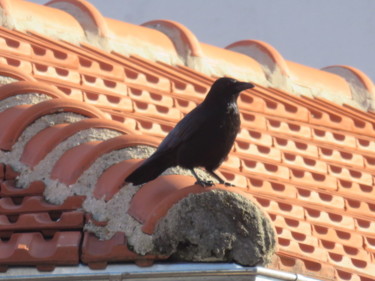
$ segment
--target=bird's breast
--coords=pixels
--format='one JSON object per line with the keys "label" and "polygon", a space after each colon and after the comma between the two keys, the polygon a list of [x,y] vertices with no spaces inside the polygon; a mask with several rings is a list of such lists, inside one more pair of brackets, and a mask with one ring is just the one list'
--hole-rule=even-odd
{"label": "bird's breast", "polygon": [[226,108],[226,114],[222,116],[224,117],[221,121],[220,127],[225,129],[229,131],[231,131],[231,129],[237,132],[240,126],[240,117],[238,108],[236,104],[234,103],[230,103]]}

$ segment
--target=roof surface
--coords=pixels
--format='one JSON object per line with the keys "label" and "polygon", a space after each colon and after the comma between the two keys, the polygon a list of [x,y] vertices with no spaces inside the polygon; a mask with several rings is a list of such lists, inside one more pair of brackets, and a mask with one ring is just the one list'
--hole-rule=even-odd
{"label": "roof surface", "polygon": [[[97,217],[90,216],[90,204],[97,199],[112,205],[120,192],[123,180],[140,160],[129,159],[129,148],[141,145],[136,154],[145,153],[141,147],[155,147],[182,117],[202,100],[216,77],[225,75],[252,82],[257,87],[242,93],[239,99],[242,127],[231,153],[219,170],[226,179],[251,196],[270,217],[277,232],[278,249],[270,268],[297,273],[326,280],[374,280],[375,270],[375,115],[374,110],[375,90],[373,82],[362,72],[349,66],[328,66],[321,70],[288,61],[275,49],[267,43],[254,40],[237,41],[224,49],[199,42],[193,33],[179,23],[165,20],[154,20],[139,26],[103,17],[95,7],[83,0],[54,0],[43,6],[20,0],[12,1],[2,0],[0,36],[0,111],[0,165],[0,269],[6,271],[9,265],[35,265],[43,271],[60,264],[73,265],[81,261],[93,268],[104,268],[109,261],[134,261],[143,266],[166,257],[140,256],[127,249],[125,234]],[[162,203],[170,206],[182,196],[181,189],[195,182],[189,175],[178,175],[165,181],[166,176],[145,185],[136,196],[128,212],[140,221],[143,233],[152,233],[157,222],[167,209],[158,205],[160,199],[147,190],[166,188],[167,195]],[[106,226],[114,235],[110,240],[99,240],[91,232],[101,233]]]}

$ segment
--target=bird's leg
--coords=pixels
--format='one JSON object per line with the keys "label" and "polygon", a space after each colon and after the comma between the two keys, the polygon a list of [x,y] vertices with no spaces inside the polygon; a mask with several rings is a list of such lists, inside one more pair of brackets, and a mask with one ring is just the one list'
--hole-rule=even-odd
{"label": "bird's leg", "polygon": [[201,185],[203,187],[211,186],[214,185],[212,181],[204,181],[200,179],[194,170],[195,169],[190,169],[192,173],[197,180],[198,181],[194,184],[198,184]]}
{"label": "bird's leg", "polygon": [[234,186],[234,185],[230,183],[225,181],[218,175],[214,172],[209,170],[206,171],[218,180],[220,184],[224,184],[226,186]]}

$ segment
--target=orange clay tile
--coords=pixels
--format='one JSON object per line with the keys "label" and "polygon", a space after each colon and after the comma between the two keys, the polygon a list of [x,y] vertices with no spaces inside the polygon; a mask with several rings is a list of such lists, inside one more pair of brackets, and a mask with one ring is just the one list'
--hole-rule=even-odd
{"label": "orange clay tile", "polygon": [[160,118],[165,119],[169,121],[178,122],[181,118],[181,113],[178,109],[174,108],[170,108],[166,106],[160,105],[154,105],[152,104],[139,101],[133,101],[134,109],[136,113],[156,118]]}
{"label": "orange clay tile", "polygon": [[365,153],[371,153],[373,156],[375,149],[375,140],[374,140],[371,138],[362,137],[358,137],[357,139],[356,137],[356,145],[358,148],[358,150],[362,151]]}
{"label": "orange clay tile", "polygon": [[[261,66],[257,61],[250,57],[237,52],[232,51],[228,49],[223,49],[209,44],[201,43],[201,46],[203,54],[204,63],[210,66],[220,69],[221,65],[219,64],[228,64],[228,67],[231,67],[233,72],[238,72],[241,76],[244,73],[254,81],[260,83],[265,84],[265,74]],[[203,68],[207,66],[204,64]]]}
{"label": "orange clay tile", "polygon": [[15,71],[19,71],[27,75],[31,75],[32,73],[32,65],[30,62],[26,61],[24,61],[16,57],[13,57],[5,56],[0,58],[0,62],[1,64],[5,64],[7,65]]}
{"label": "orange clay tile", "polygon": [[292,219],[296,219],[300,220],[304,219],[304,209],[302,206],[290,204],[295,200],[290,200],[283,202],[279,202],[273,199],[270,199],[264,196],[261,197],[261,196],[254,194],[254,197],[256,200],[268,213],[273,214],[280,214],[284,216]]}
{"label": "orange clay tile", "polygon": [[375,90],[374,85],[370,78],[364,73],[358,69],[357,69],[353,67],[342,65],[335,65],[333,66],[328,66],[323,68],[324,71],[328,71],[329,72],[334,73],[342,77],[350,83],[353,83],[353,79],[355,81],[354,84],[357,87],[359,87],[364,90],[371,94],[373,97],[375,94]]}
{"label": "orange clay tile", "polygon": [[253,194],[258,194],[256,193],[262,192],[262,194],[268,194],[272,196],[277,196],[275,197],[281,196],[285,198],[290,198],[292,199],[297,198],[297,188],[294,186],[290,184],[286,184],[275,181],[269,181],[261,177],[257,178],[253,177],[248,177],[248,183],[249,191]]}
{"label": "orange clay tile", "polygon": [[277,227],[284,228],[297,233],[301,233],[307,235],[311,235],[312,232],[310,223],[307,222],[302,219],[302,220],[295,218],[289,218],[279,214],[274,214],[270,213],[270,217],[272,220],[276,228]]}
{"label": "orange clay tile", "polygon": [[[280,250],[280,254],[287,254],[287,255],[291,252],[293,252],[293,256],[294,255],[300,256],[301,258],[310,260],[318,262],[327,262],[327,254],[325,250],[320,247],[316,245],[300,243],[301,242],[294,241],[297,239],[292,238],[292,240],[286,239],[279,236],[278,239]],[[308,256],[308,258],[305,257]]]}
{"label": "orange clay tile", "polygon": [[62,80],[66,80],[75,83],[79,84],[81,82],[81,78],[80,74],[76,71],[72,70],[68,70],[63,68],[50,66],[50,65],[42,63],[34,63],[33,66],[33,70],[35,77],[39,78],[39,79],[43,77],[49,77],[56,78]]}
{"label": "orange clay tile", "polygon": [[[171,107],[173,106],[175,98],[169,97],[171,96],[164,95],[155,91],[154,92],[141,89],[134,87],[129,87],[128,92],[128,94],[132,100],[137,101],[141,101],[153,104],[166,106]],[[193,108],[196,106],[195,104]],[[183,106],[184,108],[184,105],[180,105]]]}
{"label": "orange clay tile", "polygon": [[5,55],[16,56],[18,55],[23,56],[30,57],[32,52],[32,51],[31,47],[29,43],[19,39],[20,38],[12,37],[11,34],[8,34],[7,31],[2,28],[1,27],[0,31],[2,35],[0,42],[1,49],[7,54]]}
{"label": "orange clay tile", "polygon": [[236,150],[236,154],[241,158],[248,158],[251,154],[251,158],[261,158],[272,159],[272,160],[277,162],[281,162],[281,157],[282,155],[279,150],[272,147],[254,144],[255,143],[249,143],[238,141],[237,141],[235,146]]}
{"label": "orange clay tile", "polygon": [[338,189],[340,193],[346,197],[350,198],[354,196],[359,199],[360,198],[366,198],[366,199],[370,198],[374,198],[373,196],[375,193],[375,187],[370,185],[365,185],[349,181],[342,180],[338,180]]}
{"label": "orange clay tile", "polygon": [[241,53],[251,57],[257,61],[265,68],[271,70],[271,72],[280,71],[283,76],[290,76],[290,72],[287,63],[278,51],[270,45],[265,42],[257,40],[241,40],[243,41],[238,41],[227,46],[226,49],[227,49]]}
{"label": "orange clay tile", "polygon": [[[96,32],[99,36],[104,36],[108,34],[108,30],[103,17],[97,9],[93,5],[86,1],[76,1],[62,0],[64,1],[56,0],[48,2],[48,6],[63,10],[64,11],[71,14],[76,20],[80,22],[80,23],[84,28],[91,29],[92,32]],[[76,15],[73,15],[72,10],[74,10],[78,13],[86,16],[86,23]]]}
{"label": "orange clay tile", "polygon": [[54,269],[56,265],[75,265],[79,263],[79,254],[78,247],[81,237],[81,232],[68,231],[70,232],[59,232],[55,233],[52,239],[45,239],[39,232],[23,233],[17,233],[12,235],[9,241],[4,242],[0,240],[0,271],[5,271],[9,265],[33,265],[42,271],[50,271]]}
{"label": "orange clay tile", "polygon": [[238,173],[237,173],[232,170],[224,169],[225,168],[220,168],[220,171],[217,173],[221,175],[225,181],[229,182],[236,186],[241,187],[247,187],[248,185],[247,181],[247,177]]}
{"label": "orange clay tile", "polygon": [[3,165],[3,171],[4,175],[3,179],[6,180],[16,180],[20,173],[15,170],[11,165]]}
{"label": "orange clay tile", "polygon": [[282,155],[282,162],[289,166],[290,167],[299,168],[301,167],[308,171],[320,173],[326,173],[327,171],[327,165],[325,162],[304,156],[297,155],[289,152],[283,152]]}
{"label": "orange clay tile", "polygon": [[363,155],[351,152],[352,151],[345,151],[327,147],[319,147],[319,154],[322,159],[328,162],[337,163],[335,164],[344,165],[355,166],[362,169],[365,165],[365,158]]}
{"label": "orange clay tile", "polygon": [[112,93],[112,96],[116,96],[115,94],[122,96],[127,92],[127,87],[125,84],[115,80],[111,80],[104,78],[98,78],[93,76],[87,75],[81,75],[82,81],[78,81],[82,83],[82,86],[94,87],[92,90],[94,93],[96,89],[100,89],[104,91],[108,91],[108,95],[110,98]]}
{"label": "orange clay tile", "polygon": [[124,234],[119,232],[114,234],[112,238],[108,240],[100,240],[91,233],[85,232],[82,245],[82,250],[81,259],[83,263],[87,264],[92,269],[104,269],[108,263],[118,262],[131,261],[135,262],[138,266],[151,266],[154,262],[156,260],[166,259],[167,257],[158,256],[152,255],[139,255],[135,253],[128,249],[127,244],[126,238]]}
{"label": "orange clay tile", "polygon": [[330,208],[330,207],[334,206],[335,209],[339,209],[344,210],[345,206],[345,201],[341,196],[337,196],[321,192],[313,191],[297,187],[297,197],[300,201],[301,202],[305,202],[310,205],[311,203],[311,206],[315,205],[315,207],[319,207],[319,206],[323,208],[326,207]]}
{"label": "orange clay tile", "polygon": [[365,235],[364,240],[365,244],[365,248],[369,251],[373,253],[375,253],[375,238],[367,237]]}
{"label": "orange clay tile", "polygon": [[276,179],[277,178],[287,180],[290,178],[289,172],[290,173],[288,168],[284,166],[278,165],[275,163],[269,163],[259,160],[241,159],[241,163],[242,171],[245,173],[263,175],[267,177]]}
{"label": "orange clay tile", "polygon": [[[130,133],[122,124],[108,120],[96,118],[89,118],[70,124],[59,124],[45,129],[33,136],[25,146],[21,157],[21,161],[26,164],[32,167],[36,165],[55,147],[60,143],[72,136],[80,131],[86,130],[92,128],[103,128],[120,132],[121,133]],[[45,144],[42,146],[39,144],[41,143]]]}
{"label": "orange clay tile", "polygon": [[[49,22],[48,26],[44,32],[51,36],[55,33],[63,37],[70,33],[70,38],[75,38],[79,40],[84,38],[84,31],[77,21],[67,13],[45,6],[38,5],[27,1],[13,1],[8,0],[4,1],[6,4],[2,6],[6,8],[3,12],[4,18],[11,23],[13,23],[13,26],[9,26],[20,30],[31,29],[32,27],[41,23],[42,22]],[[23,24],[26,17],[32,13],[33,17],[27,21],[27,25]],[[68,39],[69,35],[64,37]]]}
{"label": "orange clay tile", "polygon": [[277,258],[278,265],[278,269],[284,271],[291,272],[295,272],[299,271],[303,272],[307,275],[322,279],[325,278],[328,280],[334,280],[335,270],[333,266],[326,262],[316,262],[308,260],[296,260],[286,255],[279,254]]}
{"label": "orange clay tile", "polygon": [[[12,146],[25,128],[37,119],[44,115],[59,112],[71,112],[83,115],[89,117],[98,117],[105,118],[102,112],[95,108],[88,105],[83,106],[78,102],[72,100],[62,99],[53,99],[51,100],[45,101],[35,105],[29,106],[15,106],[1,113],[0,116],[7,119],[10,123],[2,123],[1,130],[3,133],[0,137],[0,148],[6,150],[10,150]],[[19,124],[15,129],[12,124]]]}
{"label": "orange clay tile", "polygon": [[42,233],[46,232],[49,233],[64,230],[79,230],[83,227],[84,217],[82,212],[76,211],[70,212],[62,212],[60,216],[52,217],[48,212],[42,213],[31,213],[21,214],[14,217],[4,215],[0,215],[0,233],[11,233],[23,231],[41,231]]}
{"label": "orange clay tile", "polygon": [[360,184],[367,185],[373,185],[373,178],[371,174],[360,170],[354,170],[347,168],[341,167],[334,165],[328,165],[328,173],[340,179],[348,181],[356,182]]}
{"label": "orange clay tile", "polygon": [[311,131],[311,127],[308,126],[302,123],[297,123],[289,121],[278,120],[274,118],[266,118],[266,124],[267,128],[269,131],[283,135],[287,135],[299,137],[304,136],[304,138],[309,139],[310,139],[312,135]]}
{"label": "orange clay tile", "polygon": [[276,229],[278,236],[279,237],[285,240],[294,240],[298,242],[298,243],[302,243],[306,245],[310,245],[314,247],[319,247],[319,240],[310,233],[304,234],[286,229],[287,228],[276,227]]}
{"label": "orange clay tile", "polygon": [[6,180],[0,182],[0,197],[11,197],[28,196],[39,195],[43,195],[44,190],[45,188],[45,184],[41,181],[35,181],[31,183],[28,187],[24,188],[17,188],[15,185],[15,181],[13,180]]}
{"label": "orange clay tile", "polygon": [[359,216],[370,218],[374,216],[375,210],[375,202],[373,201],[372,203],[359,200],[355,198],[351,198],[353,199],[346,199],[345,201],[345,205],[348,213],[353,213]]}
{"label": "orange clay tile", "polygon": [[162,32],[167,35],[174,45],[178,54],[182,57],[186,59],[188,55],[198,57],[203,55],[203,53],[200,44],[194,34],[188,29],[180,23],[168,20],[154,20],[141,24],[146,27],[153,28]]}
{"label": "orange clay tile", "polygon": [[[32,43],[31,46],[32,50],[32,54],[31,58],[36,62],[46,63],[57,67],[63,67],[67,72],[67,65],[71,69],[76,69],[78,66],[78,57],[74,54],[68,52],[62,48],[60,48],[49,42],[45,42],[41,44],[38,42],[40,44]],[[34,40],[39,42],[40,35],[34,32],[31,34],[38,37]]]}
{"label": "orange clay tile", "polygon": [[342,245],[338,243],[321,240],[320,243],[321,247],[327,250],[331,253],[348,256],[355,259],[367,262],[370,262],[371,257],[370,253],[367,253],[364,249],[355,247]]}
{"label": "orange clay tile", "polygon": [[174,204],[190,194],[196,194],[213,190],[228,190],[239,194],[245,196],[245,198],[252,198],[250,194],[246,193],[242,188],[228,187],[220,185],[212,186],[214,187],[203,188],[199,185],[194,185],[195,179],[192,177],[177,175],[167,175],[165,176],[161,176],[151,182],[145,184],[135,195],[130,205],[128,212],[131,215],[143,224],[142,231],[148,234],[152,234],[157,223],[167,212]]}
{"label": "orange clay tile", "polygon": [[325,174],[306,171],[306,170],[298,168],[291,168],[290,171],[290,179],[297,184],[306,184],[307,186],[312,185],[318,186],[323,189],[330,190],[337,190],[337,179],[333,176],[332,176]]}
{"label": "orange clay tile", "polygon": [[0,98],[3,99],[13,96],[18,95],[31,93],[35,93],[44,94],[49,96],[52,98],[64,98],[64,95],[59,91],[52,87],[48,85],[32,81],[18,81],[20,82],[15,82],[5,85],[1,86],[1,91]]}
{"label": "orange clay tile", "polygon": [[333,213],[317,209],[306,208],[305,210],[306,220],[311,223],[314,224],[321,226],[327,227],[335,227],[335,229],[342,231],[351,231],[355,229],[355,223],[353,217],[352,217],[348,215],[344,215],[336,213]]}
{"label": "orange clay tile", "polygon": [[7,64],[0,63],[0,76],[9,77],[17,80],[26,81],[35,81],[35,79],[30,75],[29,74],[19,70],[16,70],[12,67],[11,67]]}
{"label": "orange clay tile", "polygon": [[1,198],[0,201],[0,210],[1,214],[8,215],[17,215],[23,213],[45,212],[74,210],[81,207],[84,198],[79,196],[68,197],[63,204],[59,205],[50,204],[44,200],[43,196],[29,196],[13,199],[9,197]]}
{"label": "orange clay tile", "polygon": [[[274,145],[271,144],[273,143],[272,136],[267,133],[254,129],[246,129],[242,127],[240,131],[237,135],[237,137],[235,143],[235,147],[237,147],[237,145],[242,145],[241,143],[252,143],[270,147]],[[246,144],[242,144],[245,146],[246,146]]]}
{"label": "orange clay tile", "polygon": [[96,184],[95,188],[93,192],[94,197],[98,199],[104,198],[104,200],[108,201],[122,188],[125,183],[125,178],[140,164],[142,160],[136,159],[132,159],[130,160],[126,160],[116,164],[112,166],[105,170],[98,180]]}
{"label": "orange clay tile", "polygon": [[73,184],[85,170],[89,168],[94,161],[101,156],[109,152],[129,147],[131,146],[142,145],[156,146],[158,142],[152,138],[133,135],[123,135],[103,141],[96,141],[84,143],[74,147],[65,152],[56,163],[51,172],[51,179],[58,179],[59,181],[68,185]]}
{"label": "orange clay tile", "polygon": [[299,139],[293,139],[286,136],[283,136],[275,135],[273,136],[272,137],[274,146],[279,149],[284,153],[289,153],[287,152],[295,153],[301,155],[307,155],[305,156],[317,158],[319,157],[318,148],[314,143],[305,140]]}
{"label": "orange clay tile", "polygon": [[[178,83],[187,84],[185,83],[193,84],[196,92],[201,93],[206,93],[208,89],[207,89],[212,82],[212,78],[203,74],[199,72],[195,72],[191,68],[185,67],[182,65],[172,66],[169,64],[159,61],[156,62],[149,60],[137,55],[132,55],[128,58],[124,58],[124,62],[127,66],[129,62],[133,64],[133,69],[136,70],[135,66],[144,68],[141,72],[146,71],[146,70],[150,72],[158,75],[159,79],[162,77],[167,81],[172,84]],[[166,87],[162,89],[167,90]],[[117,55],[122,56],[114,52]]]}
{"label": "orange clay tile", "polygon": [[[83,49],[75,45],[65,41],[58,41],[50,37],[47,37],[37,32],[30,31],[31,34],[39,41],[45,42],[49,46],[51,45],[60,50],[65,50],[66,53],[78,57],[78,66],[69,65],[70,68],[78,69],[79,72],[83,74],[93,75],[97,77],[103,77],[119,81],[123,81],[124,77],[123,66],[115,62],[110,63],[104,54],[95,49],[91,45],[91,49]],[[97,51],[89,51],[92,49]],[[83,46],[85,44],[82,42]]]}
{"label": "orange clay tile", "polygon": [[[158,52],[159,57],[158,59],[162,61],[169,61],[177,59],[177,53],[176,48],[170,38],[161,32],[149,28],[115,20],[113,19],[106,18],[106,23],[110,30],[111,34],[109,37],[113,43],[114,47],[112,48],[117,49],[115,44],[131,44],[133,39],[137,37],[139,49],[148,48],[146,47],[153,46],[154,53]],[[142,52],[133,51],[133,53],[138,54],[142,54]]]}
{"label": "orange clay tile", "polygon": [[[323,71],[289,61],[287,63],[289,68],[292,73],[292,78],[298,80],[304,87],[314,89],[322,89],[322,88],[326,91],[333,92],[338,95],[350,98],[352,97],[352,95],[349,84],[342,78],[334,74]],[[317,85],[316,81],[320,81]]]}
{"label": "orange clay tile", "polygon": [[271,116],[276,116],[305,122],[308,121],[310,112],[306,105],[302,104],[298,96],[280,95],[281,91],[277,91],[273,89],[269,89],[256,84],[256,87],[251,90],[252,95],[257,97],[265,102],[264,108],[264,112]]}
{"label": "orange clay tile", "polygon": [[337,230],[333,229],[335,228],[316,225],[312,225],[313,235],[321,240],[326,241],[330,241],[338,243],[345,245],[360,248],[358,247],[362,247],[363,243],[363,237],[359,234],[353,231],[349,231]]}
{"label": "orange clay tile", "polygon": [[[147,221],[149,216],[157,216],[155,209],[159,206],[164,208],[164,213],[169,209],[166,203],[160,203],[166,199],[172,194],[184,189],[189,186],[194,184],[195,179],[191,177],[186,177],[178,175],[167,175],[159,177],[152,182],[145,184],[140,191],[136,193],[133,199],[129,208],[128,213],[130,214],[139,221],[143,223]],[[155,188],[155,186],[159,186],[159,188]],[[156,219],[160,219],[159,217]]]}
{"label": "orange clay tile", "polygon": [[267,120],[264,116],[249,112],[240,112],[241,117],[241,121],[242,127],[247,128],[245,129],[265,130],[267,125],[267,123],[266,125]]}

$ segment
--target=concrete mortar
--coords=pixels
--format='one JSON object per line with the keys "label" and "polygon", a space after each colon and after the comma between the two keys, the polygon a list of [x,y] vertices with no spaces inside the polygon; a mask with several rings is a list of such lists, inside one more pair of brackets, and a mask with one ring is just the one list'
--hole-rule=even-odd
{"label": "concrete mortar", "polygon": [[205,262],[216,261],[236,262],[240,264],[249,266],[260,265],[266,265],[270,260],[275,250],[275,233],[268,218],[263,213],[258,206],[240,195],[227,191],[219,191],[215,190],[198,194],[191,194],[173,206],[158,224],[153,237],[156,253],[172,255],[175,259],[185,261],[201,261]]}

